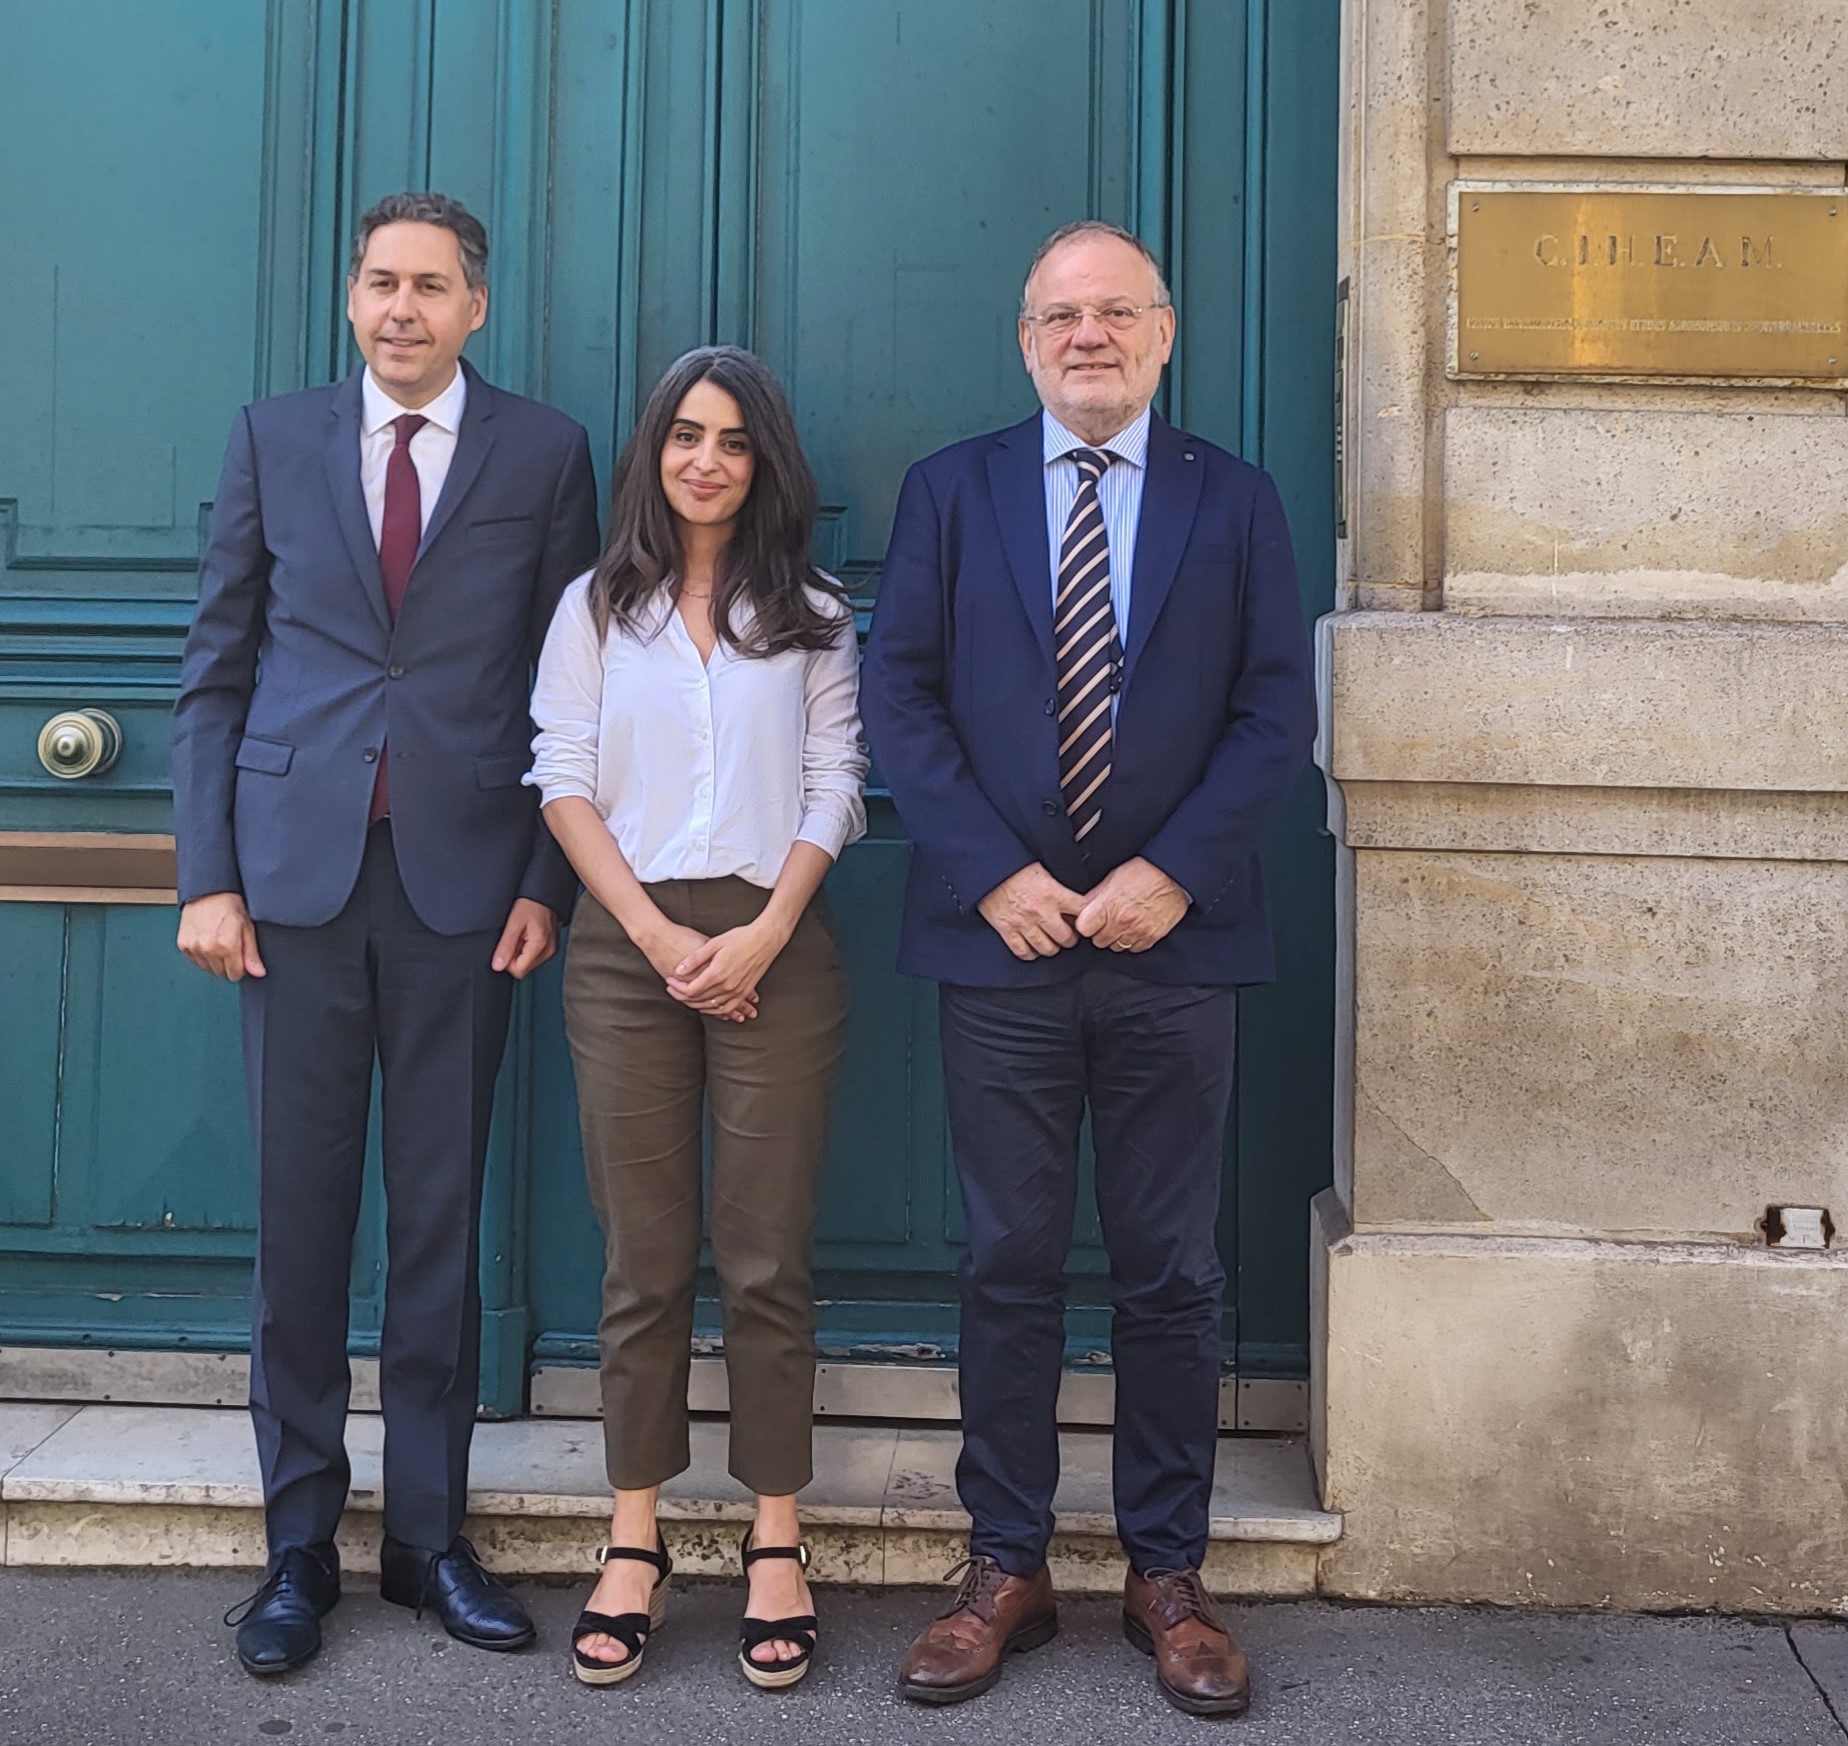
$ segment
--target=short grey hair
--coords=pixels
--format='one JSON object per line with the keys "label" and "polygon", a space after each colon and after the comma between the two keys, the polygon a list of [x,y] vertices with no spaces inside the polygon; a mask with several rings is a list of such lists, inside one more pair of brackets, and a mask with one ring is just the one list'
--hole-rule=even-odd
{"label": "short grey hair", "polygon": [[486,227],[460,202],[440,193],[408,191],[385,196],[363,215],[353,240],[349,266],[349,281],[357,280],[372,233],[390,224],[409,222],[431,224],[450,231],[456,237],[466,284],[473,291],[486,285],[489,249]]}
{"label": "short grey hair", "polygon": [[1172,299],[1160,262],[1149,247],[1134,233],[1103,220],[1083,219],[1061,225],[1042,242],[1032,258],[1023,285],[1020,309],[1021,316],[1028,314],[1027,287],[1046,258],[1065,243],[1080,237],[1092,235],[1112,238],[1129,246],[1145,260],[1154,275],[1156,286],[1156,306],[1167,306]]}

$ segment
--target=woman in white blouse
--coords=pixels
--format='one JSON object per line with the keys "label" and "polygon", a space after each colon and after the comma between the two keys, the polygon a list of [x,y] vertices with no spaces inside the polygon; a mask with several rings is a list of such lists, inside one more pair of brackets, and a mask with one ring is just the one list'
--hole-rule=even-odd
{"label": "woman in white blouse", "polygon": [[612,1684],[633,1675],[662,1612],[670,1568],[654,1517],[659,1485],[688,1467],[687,1391],[701,1214],[701,1120],[712,1129],[710,1238],[720,1286],[730,1398],[730,1472],[756,1495],[756,1518],[742,1548],[749,1588],[739,1662],[754,1685],[788,1686],[807,1673],[816,1641],[794,1495],[810,1479],[814,1341],[809,1246],[828,1106],[842,1045],[847,1000],[820,886],[833,859],[865,830],[856,637],[843,591],[808,558],[818,493],[782,392],[763,363],[736,347],[710,347],[678,359],[653,392],[616,470],[610,533],[597,568],[568,587],[544,645],[534,698],[535,768],[546,820],[585,884],[570,930],[563,989],[590,1188],[607,1244],[600,1346],[606,1453],[615,1506],[600,1579],[573,1636],[573,1669],[586,1684]]}

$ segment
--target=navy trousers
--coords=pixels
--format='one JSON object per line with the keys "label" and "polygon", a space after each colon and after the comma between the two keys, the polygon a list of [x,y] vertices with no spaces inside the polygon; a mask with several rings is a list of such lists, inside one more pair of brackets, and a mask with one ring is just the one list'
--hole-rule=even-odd
{"label": "navy trousers", "polygon": [[1094,968],[1050,987],[990,989],[945,985],[939,990],[942,1049],[953,1150],[965,1208],[967,1244],[961,1263],[960,1385],[964,1440],[957,1471],[959,1494],[972,1519],[970,1550],[1025,1578],[1045,1563],[1060,1463],[1055,1416],[1064,1345],[1065,1268],[1076,1206],[1080,1123],[1090,1105],[1097,1200],[1110,1267],[1115,1384],[1114,1499],[1119,1536],[1135,1570],[1197,1567],[1205,1556],[1216,1440],[1223,1271],[1216,1245],[1223,1140],[1235,1069],[1236,990],[1155,985],[1111,968]]}
{"label": "navy trousers", "polygon": [[480,1191],[494,1087],[508,1029],[512,980],[489,969],[499,931],[443,936],[424,926],[404,894],[386,820],[372,826],[357,886],[339,916],[317,928],[257,923],[258,943],[268,974],[241,982],[246,1063],[259,1162],[258,1248],[253,1290],[251,1404],[264,1486],[270,1554],[333,1538],[351,1478],[343,1441],[348,1401],[348,1284],[363,1175],[375,1054],[380,1066],[384,1181],[387,1201],[387,1274],[380,1360],[386,1534],[427,1551],[445,1550],[462,1526],[478,1386],[480,1319],[478,1268]]}

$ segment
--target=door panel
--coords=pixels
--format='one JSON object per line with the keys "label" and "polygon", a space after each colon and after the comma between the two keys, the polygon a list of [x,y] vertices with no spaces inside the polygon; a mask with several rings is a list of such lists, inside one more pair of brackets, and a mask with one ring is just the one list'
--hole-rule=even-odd
{"label": "door panel", "polygon": [[940,1160],[930,1129],[920,1133],[912,1121],[910,1064],[923,1052],[918,1033],[926,1016],[910,988],[896,975],[897,921],[906,854],[903,843],[888,839],[862,842],[857,852],[844,856],[827,884],[835,935],[849,977],[851,1013],[831,1128],[827,1173],[821,1195],[815,1238],[825,1265],[877,1269],[907,1265],[909,1246],[917,1239],[910,1183]]}
{"label": "door panel", "polygon": [[754,150],[747,211],[720,205],[720,231],[752,237],[747,307],[720,313],[777,371],[787,386],[829,510],[822,559],[858,578],[877,569],[900,479],[912,461],[954,440],[1021,419],[1034,405],[1019,357],[1014,318],[1025,264],[1040,239],[1068,216],[1089,211],[1128,218],[1136,133],[1130,122],[1140,12],[1129,0],[1044,0],[1035,6],[945,5],[941,0],[764,0],[759,26],[760,85],[748,143]]}
{"label": "door panel", "polygon": [[[87,1221],[98,1229],[161,1232],[254,1232],[256,1205],[249,1163],[248,1117],[239,1051],[238,995],[231,986],[209,980],[175,951],[173,913],[164,907],[73,905],[68,1020],[73,1037],[93,1037],[94,1051],[66,1047],[66,1085],[74,1114],[61,1152],[87,1187]],[[151,1012],[185,1022],[149,1023]]]}
{"label": "door panel", "polygon": [[62,906],[42,904],[0,905],[0,1097],[0,1227],[45,1227],[52,1221],[55,1192],[55,1141],[59,1099],[60,1026],[65,913]]}
{"label": "door panel", "polygon": [[240,1340],[247,1325],[249,1231],[253,1208],[241,1077],[235,1051],[236,995],[182,963],[173,949],[173,911],[160,905],[0,901],[0,1230],[0,1328],[5,1338],[212,1345]]}
{"label": "door panel", "polygon": [[[18,551],[23,557],[177,562],[164,586],[182,594],[197,547],[202,476],[210,476],[223,443],[224,407],[247,397],[256,336],[259,215],[265,39],[264,10],[232,0],[198,8],[197,29],[177,34],[165,9],[131,5],[14,8],[7,21],[7,52],[0,60],[0,163],[33,168],[0,182],[0,292],[14,341],[0,352],[0,490],[18,499]],[[211,302],[223,319],[198,320],[205,280],[187,264],[213,262]],[[158,151],[121,124],[130,115],[147,124]],[[124,393],[123,348],[138,358],[131,389]],[[119,334],[120,346],[97,344],[100,334]]]}
{"label": "door panel", "polygon": [[127,0],[91,0],[77,7],[29,6],[9,9],[0,69],[0,192],[0,299],[10,340],[0,353],[0,515],[13,521],[0,585],[46,594],[110,591],[190,600],[201,528],[232,410],[272,377],[272,356],[295,355],[281,387],[300,372],[304,154],[313,76],[315,4],[262,7],[239,0],[185,0],[186,28],[175,28],[175,9]]}

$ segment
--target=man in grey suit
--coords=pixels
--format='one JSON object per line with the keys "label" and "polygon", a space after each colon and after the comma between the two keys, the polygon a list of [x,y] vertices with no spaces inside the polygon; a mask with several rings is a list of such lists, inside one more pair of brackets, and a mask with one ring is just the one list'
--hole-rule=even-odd
{"label": "man in grey suit", "polygon": [[348,316],[366,367],[344,382],[246,406],[233,425],[184,659],[172,747],[183,953],[205,969],[239,983],[261,1198],[253,1299],[251,1404],[265,1491],[270,1566],[238,1629],[238,1658],[253,1675],[283,1672],[312,1658],[340,1583],[333,1538],[346,1497],[347,1291],[376,1057],[381,1070],[388,1267],[379,1374],[386,1438],[381,1591],[388,1600],[432,1610],[454,1637],[484,1649],[518,1648],[533,1638],[531,1619],[460,1538],[479,1365],[479,1196],[494,1084],[507,1033],[512,985],[550,957],[575,882],[521,780],[530,765],[529,670],[562,588],[598,555],[595,489],[585,431],[557,412],[490,387],[460,357],[487,310],[485,231],[461,205],[437,194],[386,198],[361,220],[348,278]]}

